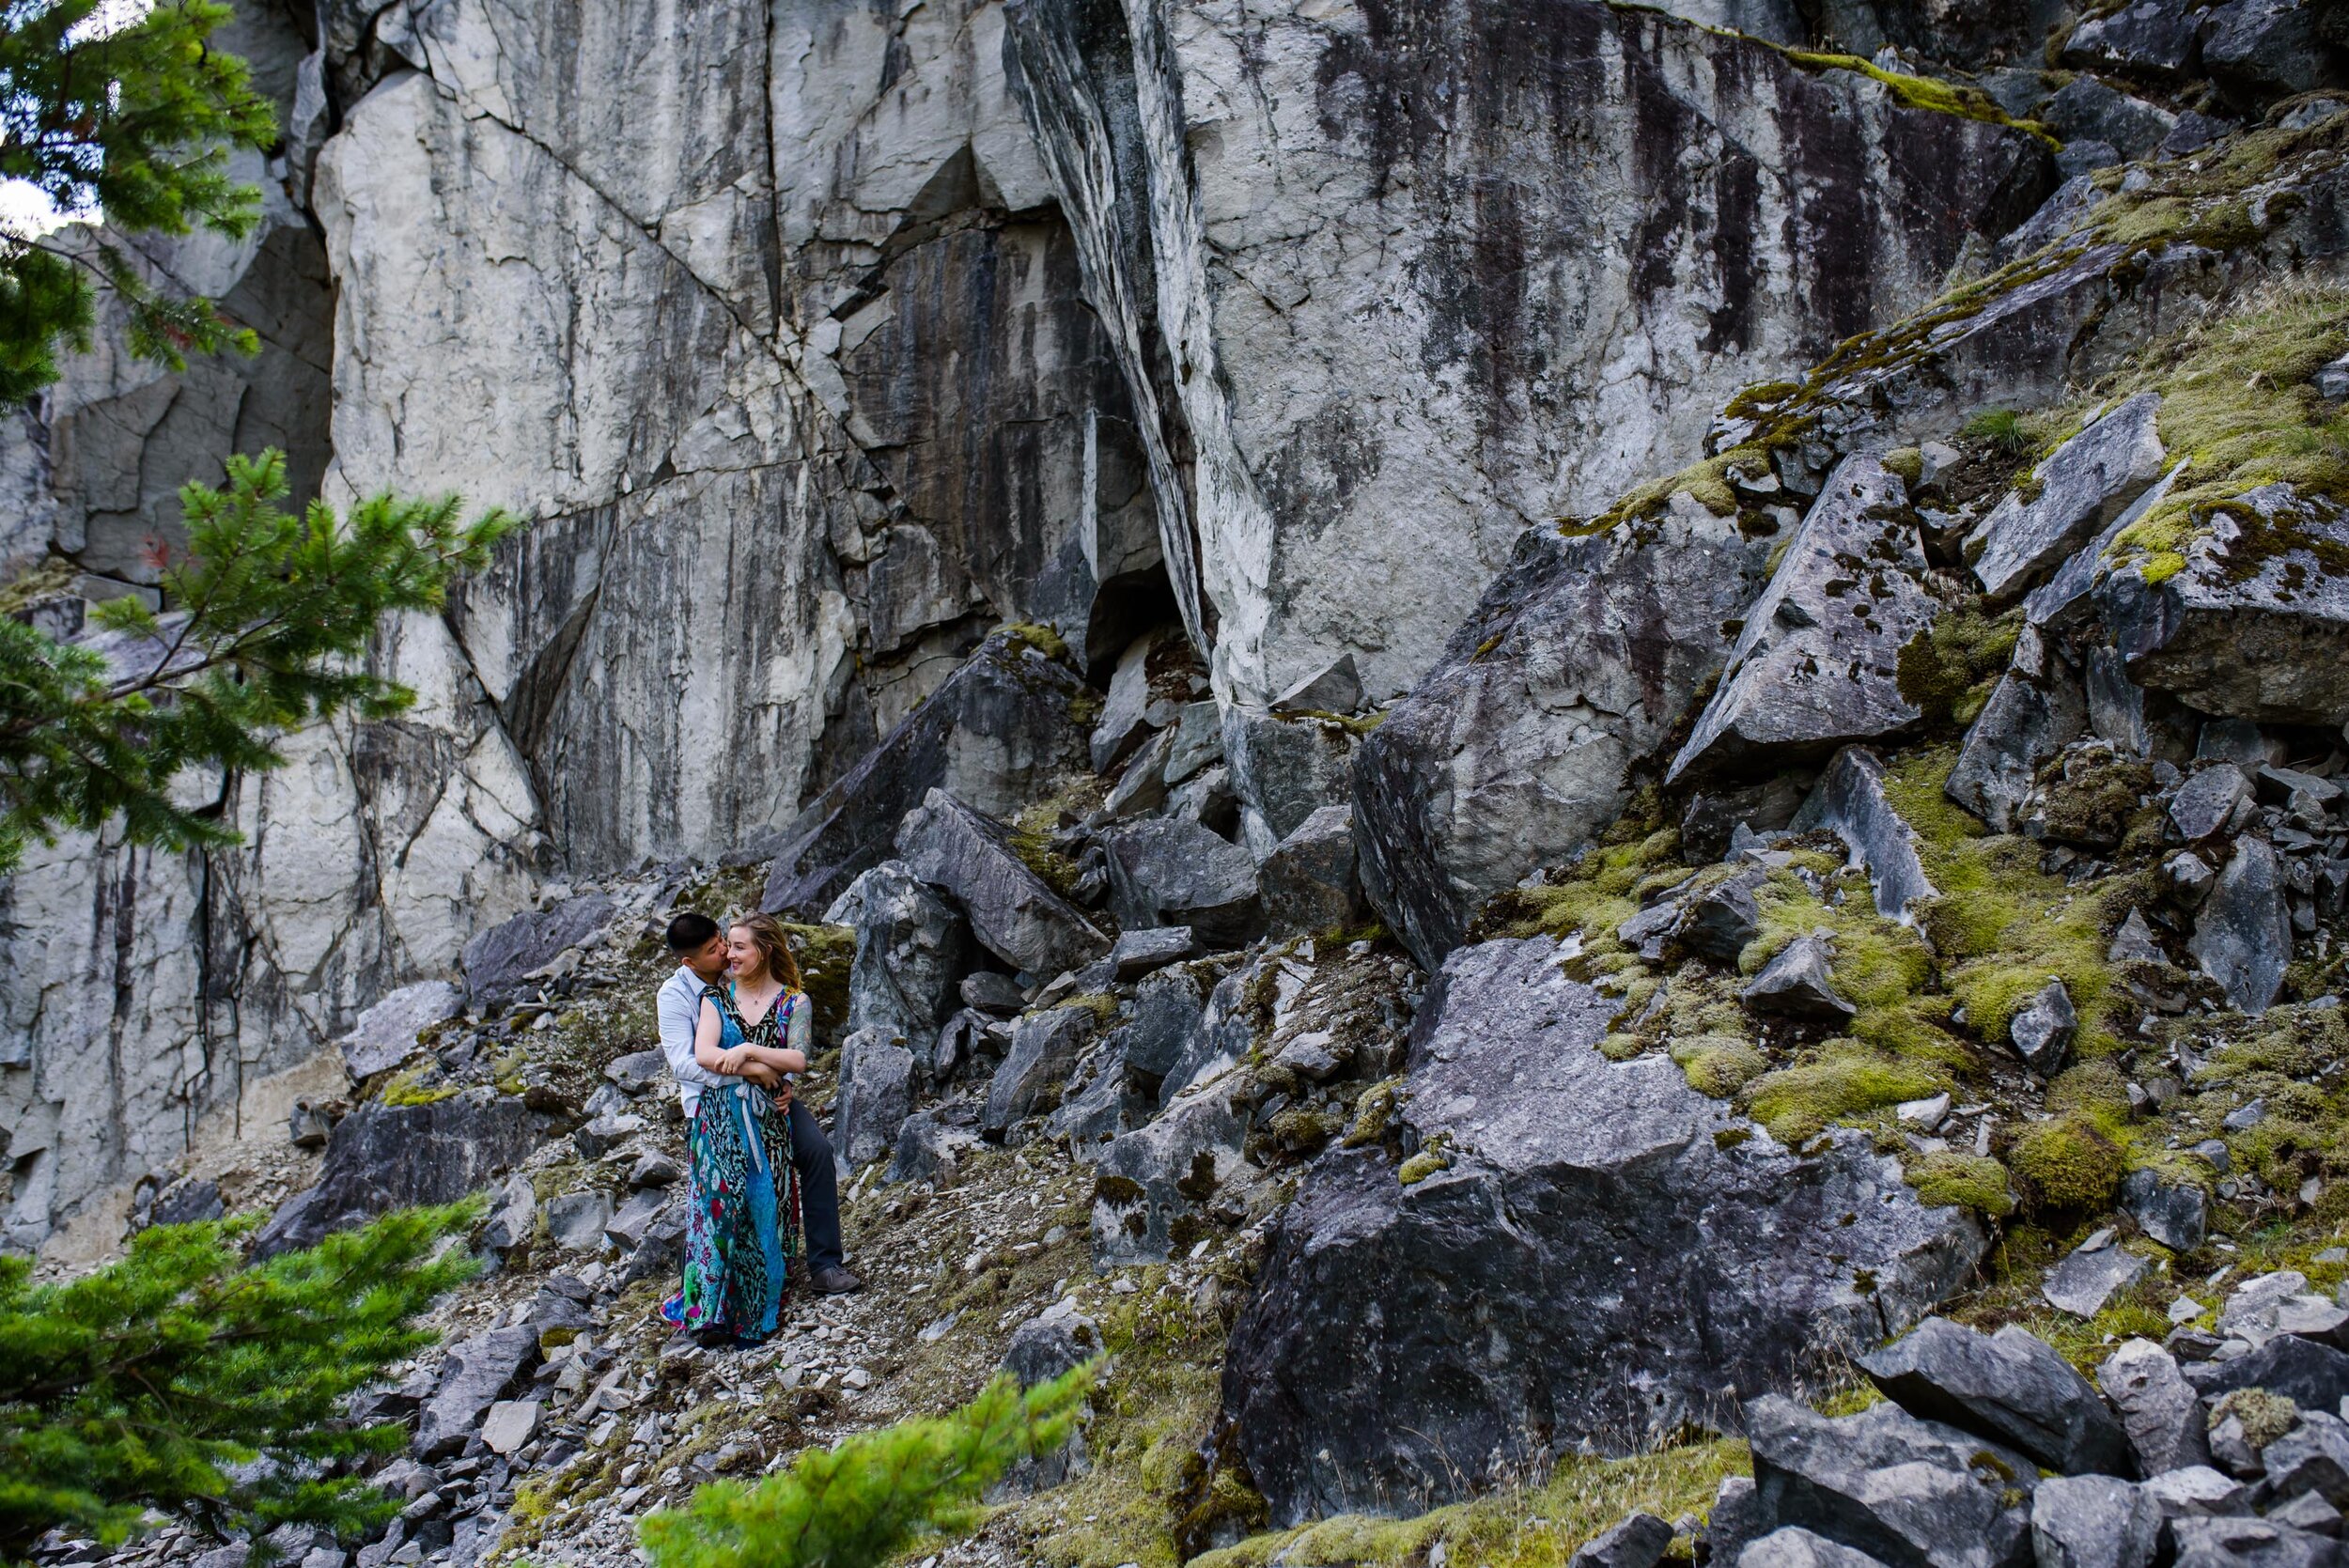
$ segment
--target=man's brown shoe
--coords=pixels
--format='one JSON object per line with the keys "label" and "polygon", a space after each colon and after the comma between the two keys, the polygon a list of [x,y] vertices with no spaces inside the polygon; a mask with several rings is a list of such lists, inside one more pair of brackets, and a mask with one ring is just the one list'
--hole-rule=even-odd
{"label": "man's brown shoe", "polygon": [[850,1294],[860,1291],[863,1284],[859,1277],[840,1265],[828,1265],[814,1272],[811,1281],[817,1293],[828,1296]]}

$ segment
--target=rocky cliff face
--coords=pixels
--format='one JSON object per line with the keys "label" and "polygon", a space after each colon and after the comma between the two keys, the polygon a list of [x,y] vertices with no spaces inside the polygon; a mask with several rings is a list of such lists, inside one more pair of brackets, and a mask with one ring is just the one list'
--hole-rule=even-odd
{"label": "rocky cliff face", "polygon": [[[455,492],[533,519],[533,527],[438,623],[402,628],[381,656],[430,695],[412,720],[303,740],[297,766],[223,803],[249,829],[247,849],[184,862],[101,870],[99,846],[70,846],[56,871],[16,886],[17,928],[42,951],[126,911],[201,905],[166,938],[170,918],[133,914],[122,955],[22,965],[25,1064],[5,1090],[20,1238],[161,1154],[244,1076],[301,1059],[387,986],[444,968],[471,934],[527,898],[528,877],[774,845],[801,807],[913,710],[990,623],[1035,620],[1102,669],[1139,629],[1179,617],[1226,701],[1257,704],[1349,652],[1375,698],[1408,687],[1534,520],[1594,504],[1700,435],[1706,411],[1736,386],[1930,295],[1969,234],[1995,234],[2029,210],[2047,159],[2030,136],[1972,120],[1905,108],[1876,82],[1849,70],[1812,70],[1763,45],[1592,3],[1351,7],[1274,20],[1207,7],[925,7],[902,17],[848,4],[728,7],[682,29],[659,8],[620,8],[584,26],[465,0],[324,11],[322,21],[265,8],[240,25],[288,130],[266,170],[272,217],[255,242],[226,256],[194,243],[161,260],[257,323],[263,357],[163,377],[112,356],[78,363],[38,410],[16,420],[8,480],[20,558],[79,574],[47,612],[70,627],[73,593],[137,590],[177,489],[231,451],[277,442],[290,451],[297,493]],[[120,988],[152,998],[151,1017],[117,1029],[121,1074],[93,1074],[89,1022]],[[104,1117],[96,1157],[60,1128]]]}

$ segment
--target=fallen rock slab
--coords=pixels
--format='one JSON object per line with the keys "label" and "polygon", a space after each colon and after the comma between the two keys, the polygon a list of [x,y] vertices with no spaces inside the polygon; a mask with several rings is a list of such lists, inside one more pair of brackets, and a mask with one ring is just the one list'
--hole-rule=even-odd
{"label": "fallen rock slab", "polygon": [[1914,901],[1936,895],[1918,851],[1919,836],[1896,810],[1884,791],[1885,765],[1874,752],[1857,746],[1845,748],[1833,758],[1790,827],[1797,833],[1824,830],[1834,832],[1869,877],[1878,912],[1895,921],[1906,919]]}
{"label": "fallen rock slab", "polygon": [[464,992],[446,981],[428,981],[393,990],[361,1014],[338,1043],[347,1070],[358,1081],[398,1066],[417,1048],[417,1035],[421,1031],[456,1016],[465,1004]]}
{"label": "fallen rock slab", "polygon": [[1898,734],[1921,716],[1897,689],[1898,649],[1934,622],[1939,605],[1921,585],[1926,566],[1902,483],[1873,456],[1852,456],[1834,468],[1763,594],[1748,610],[1718,690],[1668,769],[1667,781],[1735,764],[1782,763],[1815,758],[1843,744]]}
{"label": "fallen rock slab", "polygon": [[1050,792],[1053,779],[1085,756],[1086,737],[1073,715],[1091,696],[1080,676],[1015,633],[1000,630],[959,664],[926,700],[804,809],[778,836],[760,908],[809,919],[829,907],[857,875],[890,856],[902,820],[937,789],[985,815],[1009,814]]}
{"label": "fallen rock slab", "polygon": [[420,1410],[412,1448],[427,1462],[455,1452],[478,1432],[485,1416],[537,1355],[537,1330],[526,1324],[485,1331],[450,1348],[433,1392]]}
{"label": "fallen rock slab", "polygon": [[1108,830],[1100,836],[1109,857],[1111,910],[1122,927],[1188,926],[1202,942],[1220,947],[1241,946],[1263,929],[1256,863],[1247,851],[1194,821],[1160,818]]}
{"label": "fallen rock slab", "polygon": [[2027,501],[2021,489],[2009,492],[1968,536],[1975,579],[1994,600],[2011,600],[2078,549],[2162,475],[2166,455],[2156,429],[2159,394],[2142,393],[2123,401],[2067,442],[2031,472],[2036,490]]}
{"label": "fallen rock slab", "polygon": [[946,893],[966,916],[978,941],[1006,964],[1044,979],[1080,966],[1107,952],[1111,942],[1082,913],[1053,892],[1010,847],[1008,831],[940,789],[928,792],[920,809],[907,815],[896,838],[900,855],[913,875]]}
{"label": "fallen rock slab", "polygon": [[255,1240],[255,1256],[263,1257],[313,1245],[332,1232],[363,1222],[398,1207],[453,1203],[527,1157],[542,1138],[546,1124],[518,1097],[502,1096],[487,1087],[474,1087],[424,1105],[364,1105],[334,1125],[315,1186],[283,1203]]}
{"label": "fallen rock slab", "polygon": [[470,1001],[476,1005],[502,1002],[534,988],[529,976],[612,919],[617,907],[609,896],[598,893],[567,899],[549,909],[527,911],[474,936],[464,947],[461,960]]}
{"label": "fallen rock slab", "polygon": [[1903,1339],[1859,1360],[1861,1368],[1880,1391],[1915,1416],[1952,1425],[2017,1450],[2040,1465],[2065,1473],[2130,1474],[2135,1466],[2126,1433],[2093,1389],[2052,1347],[2028,1331],[2013,1325],[1986,1337],[1943,1318],[1929,1318]]}
{"label": "fallen rock slab", "polygon": [[975,967],[976,957],[968,924],[961,915],[900,861],[885,861],[858,876],[824,915],[826,924],[849,926],[856,934],[849,981],[848,1029],[852,1032],[873,1030],[895,1037],[926,1057],[941,1025],[958,1007],[961,979]]}
{"label": "fallen rock slab", "polygon": [[2194,933],[2186,946],[2205,974],[2220,986],[2231,1005],[2247,1014],[2262,1014],[2279,995],[2293,949],[2293,934],[2281,867],[2272,847],[2263,839],[2247,836],[2237,841],[2235,850],[2198,910]]}

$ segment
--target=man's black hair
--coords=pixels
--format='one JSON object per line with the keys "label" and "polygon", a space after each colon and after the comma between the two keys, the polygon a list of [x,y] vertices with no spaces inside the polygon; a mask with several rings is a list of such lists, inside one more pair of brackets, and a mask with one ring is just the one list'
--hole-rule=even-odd
{"label": "man's black hair", "polygon": [[719,933],[719,925],[714,920],[699,912],[688,911],[676,915],[666,928],[666,945],[672,953],[681,954],[695,952]]}

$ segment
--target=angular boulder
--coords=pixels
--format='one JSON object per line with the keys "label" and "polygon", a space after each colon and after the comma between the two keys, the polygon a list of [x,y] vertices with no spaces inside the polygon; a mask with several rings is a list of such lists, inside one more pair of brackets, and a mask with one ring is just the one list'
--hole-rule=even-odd
{"label": "angular boulder", "polygon": [[1891,1344],[1859,1358],[1860,1367],[1878,1389],[1916,1416],[1964,1429],[2017,1450],[2044,1467],[2067,1474],[2131,1475],[2135,1467],[2126,1433],[2095,1390],[2052,1347],[2027,1330],[2012,1325],[1988,1337],[1937,1316]]}
{"label": "angular boulder", "polygon": [[487,1413],[538,1354],[538,1329],[525,1324],[488,1330],[452,1346],[443,1362],[434,1390],[421,1409],[413,1440],[414,1451],[427,1461],[453,1454],[477,1433]]}
{"label": "angular boulder", "polygon": [[400,1065],[416,1048],[419,1032],[456,1016],[464,1007],[465,994],[446,981],[428,981],[393,990],[361,1014],[338,1043],[347,1070],[356,1081]]}
{"label": "angular boulder", "polygon": [[1351,810],[1344,805],[1330,805],[1319,808],[1287,836],[1257,870],[1268,932],[1275,939],[1361,925],[1366,908],[1357,872],[1356,836]]}
{"label": "angular boulder", "polygon": [[1106,830],[1099,840],[1108,851],[1111,910],[1122,927],[1189,926],[1201,941],[1216,946],[1241,946],[1263,928],[1256,863],[1247,851],[1193,821],[1161,819]]}
{"label": "angular boulder", "polygon": [[1894,1165],[1855,1134],[1834,1133],[1798,1157],[1694,1090],[1668,1059],[1609,1063],[1596,1048],[1619,1003],[1562,973],[1559,943],[1544,938],[1486,942],[1455,952],[1422,1002],[1394,1130],[1449,1164],[1406,1186],[1382,1149],[1338,1150],[1321,1157],[1276,1226],[1259,1282],[1232,1329],[1223,1382],[1224,1411],[1276,1517],[1455,1496],[1548,1452],[1584,1444],[1622,1448],[1690,1421],[1735,1429],[1739,1414],[1728,1392],[1789,1386],[1826,1346],[1911,1323],[1967,1274],[1985,1244],[1979,1225],[1960,1210],[1920,1205]]}
{"label": "angular boulder", "polygon": [[1093,1256],[1097,1268],[1166,1260],[1174,1249],[1187,1249],[1207,1233],[1205,1215],[1223,1185],[1240,1171],[1249,1119],[1236,1075],[1228,1074],[1195,1087],[1150,1123],[1114,1140],[1098,1159],[1091,1228]]}
{"label": "angular boulder", "polygon": [[2148,1477],[2210,1463],[2204,1412],[2194,1389],[2186,1383],[2173,1356],[2155,1342],[2139,1338],[2123,1342],[2098,1368],[2097,1382],[2117,1411],[2128,1436],[2139,1473]]}
{"label": "angular boulder", "polygon": [[2043,1480],[2035,1490],[2030,1518],[2033,1555],[2041,1568],[2151,1568],[2160,1540],[2162,1516],[2156,1503],[2130,1483],[2103,1475],[2057,1476]]}
{"label": "angular boulder", "polygon": [[976,964],[970,928],[960,914],[900,862],[887,861],[860,875],[825,914],[826,924],[848,925],[856,934],[849,983],[848,1030],[875,1030],[898,1038],[926,1059],[941,1027],[958,1008],[962,979]]}
{"label": "angular boulder", "polygon": [[1832,982],[1832,950],[1826,936],[1814,933],[1798,937],[1787,944],[1738,994],[1740,1001],[1754,1012],[1832,1027],[1856,1017],[1857,1008],[1836,991]]}
{"label": "angular boulder", "polygon": [[2147,1236],[2174,1251],[2189,1251],[2201,1247],[2207,1234],[2209,1198],[2201,1187],[2189,1181],[2166,1182],[2152,1169],[2140,1169],[2124,1175],[2118,1192],[2118,1205],[2134,1219]]}
{"label": "angular boulder", "polygon": [[2005,496],[1968,536],[1975,579],[1995,601],[2012,600],[2071,555],[2161,476],[2166,454],[2156,429],[2160,395],[2144,392],[2123,401],[2070,440],[2031,472],[2036,490],[2027,501],[2020,488]]}
{"label": "angular boulder", "polygon": [[901,820],[940,789],[984,815],[1008,814],[1049,792],[1052,779],[1085,757],[1085,736],[1073,716],[1091,697],[1080,676],[1015,632],[999,630],[970,655],[941,686],[849,769],[822,792],[778,836],[760,908],[806,919],[828,908],[857,875],[890,856]]}
{"label": "angular boulder", "polygon": [[1906,919],[1912,902],[1936,895],[1918,852],[1919,835],[1900,815],[1884,792],[1885,766],[1873,751],[1853,745],[1836,753],[1790,827],[1798,833],[1826,829],[1843,841],[1855,862],[1867,870],[1878,912],[1892,920]]}
{"label": "angular boulder", "polygon": [[2262,1014],[2280,992],[2293,947],[2293,935],[2281,866],[2272,847],[2264,840],[2248,836],[2238,840],[2234,852],[2198,911],[2194,933],[2186,945],[2203,971],[2222,988],[2231,1005],[2248,1014]]}
{"label": "angular boulder", "polygon": [[1520,534],[1513,560],[1430,669],[1365,741],[1355,769],[1354,800],[1364,893],[1388,925],[1431,970],[1458,943],[1476,907],[1606,826],[1628,797],[1630,768],[1659,747],[1703,681],[1721,665],[1723,626],[1737,617],[1758,589],[1769,542],[1748,540],[1735,526],[1684,494],[1669,503],[1661,519],[1572,539],[1546,525]]}
{"label": "angular boulder", "polygon": [[[1796,1526],[1786,1526],[1747,1544],[1734,1560],[1735,1568],[1886,1568],[1881,1560]],[[1734,1560],[1716,1556],[1714,1561]]]}
{"label": "angular boulder", "polygon": [[2014,831],[2015,812],[2030,795],[2038,769],[2088,732],[2088,712],[2082,677],[2061,650],[2049,647],[2035,627],[2022,627],[2009,668],[1968,729],[1945,786],[1945,795],[1999,832]]}
{"label": "angular boulder", "polygon": [[2202,713],[2276,723],[2338,726],[2349,712],[2349,575],[2335,567],[2349,548],[2349,515],[2337,504],[2279,482],[2248,490],[2222,509],[2196,513],[2198,529],[2184,548],[2182,567],[2139,561],[2105,566],[2094,589],[2095,610],[2137,686],[2168,693]]}
{"label": "angular boulder", "polygon": [[478,934],[464,945],[461,961],[470,1001],[476,1005],[502,1002],[535,987],[528,977],[570,947],[609,922],[618,908],[610,897],[598,893],[568,898],[548,909],[527,911]]}
{"label": "angular boulder", "polygon": [[1008,1052],[990,1081],[979,1123],[983,1131],[999,1135],[1035,1109],[1048,1088],[1066,1079],[1086,1041],[1092,1037],[1097,1023],[1095,1015],[1085,1007],[1063,1007],[1029,1015],[1015,1024]]}
{"label": "angular boulder", "polygon": [[1855,454],[1834,468],[1762,595],[1746,611],[1719,687],[1667,771],[1667,781],[1737,765],[1792,762],[1823,755],[1842,744],[1894,735],[1917,722],[1921,711],[1898,691],[1899,648],[1933,624],[1939,605],[1921,585],[1926,563],[1902,483],[1874,457]]}
{"label": "angular boulder", "polygon": [[1754,1465],[1754,1511],[1766,1528],[1795,1525],[1872,1556],[1893,1568],[2009,1568],[2030,1558],[2029,1516],[2038,1468],[2025,1456],[1958,1429],[1913,1417],[1893,1405],[1877,1405],[1850,1418],[1828,1419],[1775,1393],[1747,1403],[1743,1421]]}
{"label": "angular boulder", "polygon": [[2339,1544],[2330,1538],[2264,1519],[2230,1517],[2180,1517],[2170,1524],[2175,1555],[2170,1559],[2171,1568],[2337,1568]]}
{"label": "angular boulder", "polygon": [[1235,704],[1222,709],[1221,738],[1230,786],[1239,800],[1242,840],[1253,857],[1263,858],[1318,808],[1345,802],[1352,792],[1358,738],[1347,727],[1323,718],[1277,714]]}
{"label": "angular boulder", "polygon": [[285,1202],[256,1238],[257,1258],[314,1245],[331,1232],[364,1222],[397,1207],[451,1203],[488,1184],[495,1174],[526,1157],[544,1135],[544,1119],[530,1111],[520,1097],[503,1096],[487,1087],[474,1087],[427,1104],[362,1106],[337,1123],[329,1140],[317,1185]]}
{"label": "angular boulder", "polygon": [[896,1140],[898,1128],[911,1111],[916,1060],[912,1052],[878,1029],[853,1032],[842,1045],[833,1139],[840,1158],[853,1171],[880,1157]]}
{"label": "angular boulder", "polygon": [[1058,895],[1012,849],[1006,829],[941,790],[932,788],[897,831],[897,848],[911,874],[946,893],[965,915],[977,940],[1004,963],[1043,979],[1081,966],[1109,950],[1109,939],[1078,909]]}

